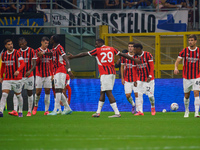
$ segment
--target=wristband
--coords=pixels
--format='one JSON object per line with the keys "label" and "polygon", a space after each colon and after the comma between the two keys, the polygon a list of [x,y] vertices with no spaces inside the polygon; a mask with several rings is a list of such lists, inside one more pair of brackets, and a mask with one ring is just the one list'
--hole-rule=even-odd
{"label": "wristband", "polygon": [[150,78],[152,78],[152,75],[149,75]]}
{"label": "wristband", "polygon": [[71,70],[71,68],[68,68],[67,71],[70,72]]}

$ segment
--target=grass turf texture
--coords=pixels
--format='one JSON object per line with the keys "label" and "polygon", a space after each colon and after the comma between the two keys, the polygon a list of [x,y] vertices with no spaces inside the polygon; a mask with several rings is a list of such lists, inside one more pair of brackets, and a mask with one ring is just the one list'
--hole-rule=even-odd
{"label": "grass turf texture", "polygon": [[92,118],[91,116],[94,112],[74,112],[70,115],[44,116],[44,112],[39,112],[34,116],[26,117],[26,112],[23,113],[25,117],[21,118],[7,115],[7,112],[4,112],[4,117],[0,119],[0,150],[62,150],[66,149],[75,150],[106,150],[110,149],[117,150],[140,150],[181,149],[200,149],[200,118],[194,118],[194,112],[191,112],[189,118],[183,118],[184,112],[171,112],[163,113],[159,112],[155,116],[151,116],[150,112],[145,112],[143,116],[134,116],[129,112],[121,112],[122,118],[108,118],[109,115],[113,115],[113,112],[102,112],[100,118]]}

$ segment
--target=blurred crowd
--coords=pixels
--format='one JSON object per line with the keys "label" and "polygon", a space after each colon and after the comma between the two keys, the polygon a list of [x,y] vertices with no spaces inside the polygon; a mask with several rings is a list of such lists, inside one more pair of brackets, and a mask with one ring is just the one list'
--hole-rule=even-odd
{"label": "blurred crowd", "polygon": [[[193,12],[195,12],[195,18],[196,22],[199,22],[199,14],[198,9],[199,7],[198,0],[145,0],[95,0],[52,0],[53,3],[52,8],[54,9],[78,9],[76,8],[85,9],[135,9],[149,11],[163,11],[181,9],[189,9],[189,22],[193,22]],[[51,0],[19,0],[18,7],[19,10],[17,12],[17,0],[0,0],[0,12],[4,13],[11,12],[11,13],[16,12],[22,13],[27,12],[37,12],[37,9],[49,9],[51,8],[50,4]]]}
{"label": "blurred crowd", "polygon": [[[66,0],[69,2],[73,4],[74,5],[71,5],[65,1],[61,0],[52,0],[53,3],[53,9],[59,9],[63,8],[68,9],[76,9],[76,7],[83,9],[142,9],[152,11],[170,9],[192,8],[193,8],[193,4],[194,0],[123,0],[123,4],[121,4],[122,0]],[[50,9],[50,2],[51,0],[19,0],[19,12],[35,12],[38,7],[42,9]],[[0,0],[0,11],[3,12],[16,12],[17,8],[17,0]],[[198,8],[198,2],[199,1],[195,0],[195,7]]]}

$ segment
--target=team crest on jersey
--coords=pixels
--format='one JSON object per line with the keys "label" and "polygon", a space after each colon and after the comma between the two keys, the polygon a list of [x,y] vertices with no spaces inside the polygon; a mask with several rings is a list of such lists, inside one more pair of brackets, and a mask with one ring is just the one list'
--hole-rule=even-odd
{"label": "team crest on jersey", "polygon": [[14,55],[13,54],[12,59],[14,59]]}
{"label": "team crest on jersey", "polygon": [[29,53],[27,53],[27,58],[29,55]]}

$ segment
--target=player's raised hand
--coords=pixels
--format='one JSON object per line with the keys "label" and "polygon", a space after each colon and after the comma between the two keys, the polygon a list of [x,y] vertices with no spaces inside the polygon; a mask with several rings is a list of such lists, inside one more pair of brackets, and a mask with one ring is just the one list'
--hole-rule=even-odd
{"label": "player's raised hand", "polygon": [[142,63],[139,59],[135,58],[134,57],[134,62],[138,64],[141,64]]}
{"label": "player's raised hand", "polygon": [[19,71],[15,71],[14,74],[14,76],[18,76],[19,75]]}
{"label": "player's raised hand", "polygon": [[72,54],[68,52],[68,57],[67,55],[68,59],[73,59],[73,55]]}
{"label": "player's raised hand", "polygon": [[2,83],[3,82],[3,78],[0,78],[0,83]]}
{"label": "player's raised hand", "polygon": [[31,73],[31,71],[27,71],[25,75],[27,78]]}
{"label": "player's raised hand", "polygon": [[176,76],[179,72],[179,70],[177,69],[176,70],[175,68],[174,73]]}

